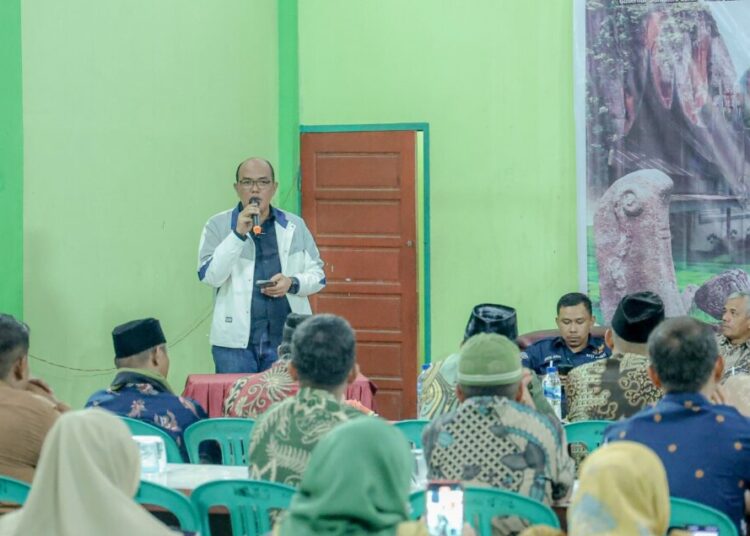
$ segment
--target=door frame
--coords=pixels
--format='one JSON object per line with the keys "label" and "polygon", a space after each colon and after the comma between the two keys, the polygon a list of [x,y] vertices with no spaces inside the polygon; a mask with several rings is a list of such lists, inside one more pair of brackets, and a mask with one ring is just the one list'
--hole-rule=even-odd
{"label": "door frame", "polygon": [[[430,145],[429,124],[425,122],[376,124],[346,124],[300,125],[300,136],[305,133],[361,132],[380,131],[414,131],[422,134],[421,152],[418,140],[416,159],[417,164],[416,187],[417,205],[416,209],[417,237],[420,247],[417,252],[417,270],[418,286],[418,354],[417,358],[418,364],[431,362],[431,318],[430,221]],[[301,185],[301,162],[298,166],[297,180],[298,202],[297,212],[301,213],[302,194]],[[423,201],[419,207],[419,198]]]}

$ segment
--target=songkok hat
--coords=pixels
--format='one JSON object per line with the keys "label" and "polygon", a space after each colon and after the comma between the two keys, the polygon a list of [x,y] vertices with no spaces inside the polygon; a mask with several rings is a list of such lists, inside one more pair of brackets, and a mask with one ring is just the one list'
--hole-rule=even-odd
{"label": "songkok hat", "polygon": [[522,377],[523,373],[520,356],[520,351],[517,345],[506,337],[493,333],[481,333],[470,338],[461,348],[459,355],[457,379],[458,384],[470,386],[483,386],[506,385],[518,382]]}
{"label": "songkok hat", "polygon": [[112,335],[116,358],[124,358],[132,356],[159,345],[167,342],[161,327],[159,321],[153,318],[147,318],[129,322],[118,326],[113,330]]}
{"label": "songkok hat", "polygon": [[617,335],[625,341],[635,343],[645,343],[653,329],[665,319],[664,305],[660,297],[655,293],[647,291],[625,295],[619,303],[612,319],[612,328]]}
{"label": "songkok hat", "polygon": [[474,307],[472,311],[465,330],[464,341],[479,333],[494,333],[505,336],[514,341],[518,335],[517,328],[516,311],[513,307],[495,304],[481,304]]}

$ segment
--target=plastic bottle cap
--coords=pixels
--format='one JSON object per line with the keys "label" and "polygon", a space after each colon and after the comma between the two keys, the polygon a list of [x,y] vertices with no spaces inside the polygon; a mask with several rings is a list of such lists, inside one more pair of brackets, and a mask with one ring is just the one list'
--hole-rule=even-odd
{"label": "plastic bottle cap", "polygon": [[423,371],[429,369],[431,365],[431,363],[425,363],[422,365],[422,369]]}
{"label": "plastic bottle cap", "polygon": [[546,370],[547,373],[552,373],[557,372],[557,368],[553,365],[549,366],[548,366]]}

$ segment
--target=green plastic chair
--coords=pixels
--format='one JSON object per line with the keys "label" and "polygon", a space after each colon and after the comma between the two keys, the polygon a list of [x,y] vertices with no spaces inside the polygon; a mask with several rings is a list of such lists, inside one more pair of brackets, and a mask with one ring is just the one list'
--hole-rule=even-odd
{"label": "green plastic chair", "polygon": [[200,530],[200,519],[197,511],[193,503],[184,495],[172,489],[151,482],[141,481],[140,486],[135,498],[136,502],[143,505],[154,505],[165,509],[172,513],[177,519],[182,531],[197,532]]}
{"label": "green plastic chair", "polygon": [[568,444],[581,443],[585,445],[589,454],[599,447],[603,442],[604,431],[615,422],[604,420],[591,420],[589,421],[581,421],[565,424],[564,428]]}
{"label": "green plastic chair", "polygon": [[173,438],[163,430],[156,426],[143,421],[127,417],[120,416],[120,418],[129,428],[132,435],[141,435],[161,437],[164,441],[166,449],[167,463],[185,463],[179,448]]}
{"label": "green plastic chair", "polygon": [[670,497],[670,527],[682,528],[691,525],[712,525],[718,527],[720,536],[737,536],[738,532],[736,527],[729,517],[723,513],[711,507],[696,502],[680,498]]}
{"label": "green plastic chair", "polygon": [[22,505],[24,504],[30,491],[30,485],[27,483],[10,477],[0,476],[0,501]]}
{"label": "green plastic chair", "polygon": [[[544,504],[528,497],[503,489],[484,487],[466,487],[464,491],[464,519],[472,525],[479,536],[492,536],[492,517],[516,516],[524,519],[535,525],[545,525],[555,528],[560,528],[559,519],[553,510]],[[416,519],[424,515],[425,505],[425,490],[415,492],[410,495],[411,513],[412,519]]]}
{"label": "green plastic chair", "polygon": [[413,448],[423,449],[422,438],[422,434],[425,427],[431,421],[422,419],[416,419],[414,420],[405,420],[394,422],[393,425],[400,429],[410,443],[412,443]]}
{"label": "green plastic chair", "polygon": [[271,482],[240,479],[230,479],[206,483],[195,488],[191,495],[191,499],[198,511],[201,523],[201,536],[210,536],[211,532],[209,524],[209,512],[212,507],[225,506],[229,512],[233,536],[253,536],[265,534],[271,530],[270,511],[287,509],[296,490],[289,486]]}
{"label": "green plastic chair", "polygon": [[200,463],[199,452],[199,445],[205,441],[216,441],[221,445],[222,465],[244,466],[248,464],[247,457],[249,445],[250,435],[255,423],[253,419],[233,418],[212,418],[195,422],[186,429],[183,436],[191,463]]}

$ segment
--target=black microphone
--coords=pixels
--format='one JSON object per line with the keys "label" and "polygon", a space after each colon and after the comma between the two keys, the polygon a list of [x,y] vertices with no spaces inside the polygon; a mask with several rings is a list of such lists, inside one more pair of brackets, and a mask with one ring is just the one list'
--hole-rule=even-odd
{"label": "black microphone", "polygon": [[[252,232],[257,236],[261,234],[260,218],[260,214],[252,214],[252,224],[253,222]],[[261,202],[261,199],[257,197],[251,197],[248,203],[254,206],[259,207]]]}

